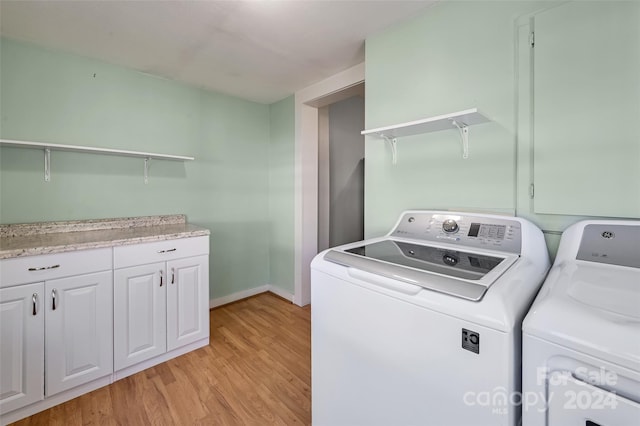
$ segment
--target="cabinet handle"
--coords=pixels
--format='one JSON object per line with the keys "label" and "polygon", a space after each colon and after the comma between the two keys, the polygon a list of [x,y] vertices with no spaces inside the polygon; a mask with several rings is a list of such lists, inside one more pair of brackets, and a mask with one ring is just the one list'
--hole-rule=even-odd
{"label": "cabinet handle", "polygon": [[172,248],[174,249],[162,250],[158,251],[158,253],[164,253],[173,252],[177,250],[177,248]]}
{"label": "cabinet handle", "polygon": [[35,267],[29,268],[28,267],[28,271],[37,271],[53,269],[59,268],[61,266],[58,264],[52,266],[33,268]]}
{"label": "cabinet handle", "polygon": [[160,287],[164,286],[163,285],[163,272],[162,270],[158,271],[160,272]]}
{"label": "cabinet handle", "polygon": [[56,310],[56,305],[57,291],[58,290],[54,289],[52,291],[52,310]]}
{"label": "cabinet handle", "polygon": [[35,316],[37,315],[37,309],[38,295],[39,294],[35,293],[32,296],[32,302],[33,306],[32,315]]}
{"label": "cabinet handle", "polygon": [[174,284],[175,282],[175,268],[172,268],[172,275],[171,284]]}

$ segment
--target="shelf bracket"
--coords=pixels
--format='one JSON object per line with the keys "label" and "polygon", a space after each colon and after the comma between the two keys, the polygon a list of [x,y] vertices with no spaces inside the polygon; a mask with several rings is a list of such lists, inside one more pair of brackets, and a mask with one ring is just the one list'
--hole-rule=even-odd
{"label": "shelf bracket", "polygon": [[392,155],[392,165],[396,165],[397,163],[397,138],[390,138],[384,134],[380,134],[380,138],[381,136],[389,145],[391,149]]}
{"label": "shelf bracket", "polygon": [[150,163],[150,157],[146,157],[144,160],[144,183],[147,184],[148,184],[148,174]]}
{"label": "shelf bracket", "polygon": [[462,144],[463,155],[462,156],[463,159],[468,159],[469,154],[468,141],[468,137],[469,133],[467,125],[463,123],[459,124],[456,120],[452,120],[452,125],[458,129],[460,136]]}
{"label": "shelf bracket", "polygon": [[50,148],[45,148],[44,151],[44,180],[45,182],[49,182],[50,180],[51,164],[51,152]]}

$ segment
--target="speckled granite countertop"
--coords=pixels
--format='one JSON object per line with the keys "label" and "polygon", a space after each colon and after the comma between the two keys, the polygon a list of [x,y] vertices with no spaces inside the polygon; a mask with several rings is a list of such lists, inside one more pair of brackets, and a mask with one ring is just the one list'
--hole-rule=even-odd
{"label": "speckled granite countertop", "polygon": [[110,247],[156,241],[210,235],[208,229],[186,223],[186,217],[182,215],[168,215],[164,216],[154,216],[76,221],[0,225],[0,259],[65,252],[87,249]]}

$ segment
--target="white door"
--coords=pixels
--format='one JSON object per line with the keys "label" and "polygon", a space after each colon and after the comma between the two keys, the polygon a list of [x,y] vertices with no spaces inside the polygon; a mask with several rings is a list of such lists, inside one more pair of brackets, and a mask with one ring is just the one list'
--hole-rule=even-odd
{"label": "white door", "polygon": [[116,371],[166,352],[166,290],[167,282],[165,270],[165,262],[115,270],[114,283],[114,362]]}
{"label": "white door", "polygon": [[43,399],[44,395],[44,311],[43,299],[44,283],[36,283],[8,288],[0,290],[0,413],[6,413]]}
{"label": "white door", "polygon": [[49,396],[113,373],[113,328],[112,271],[69,277],[45,282],[46,308],[46,395]]}
{"label": "white door", "polygon": [[[588,425],[627,426],[640,424],[640,404],[619,394],[615,391],[609,392],[573,377],[571,371],[553,371],[548,380],[548,424],[552,426],[581,426]],[[609,371],[611,378],[617,381],[617,375]],[[599,371],[601,375],[604,368]]]}
{"label": "white door", "polygon": [[204,255],[167,262],[168,281],[167,310],[167,339],[168,351],[199,340],[209,336],[208,256]]}

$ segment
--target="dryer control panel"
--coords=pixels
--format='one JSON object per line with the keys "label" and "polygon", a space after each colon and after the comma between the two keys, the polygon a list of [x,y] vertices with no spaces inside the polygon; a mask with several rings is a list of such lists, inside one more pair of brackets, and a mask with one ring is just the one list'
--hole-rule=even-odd
{"label": "dryer control panel", "polygon": [[398,223],[395,229],[391,232],[391,236],[428,241],[442,242],[467,247],[497,250],[517,254],[521,254],[521,225],[518,221],[500,217],[461,213],[437,212],[406,212]]}
{"label": "dryer control panel", "polygon": [[596,223],[585,225],[577,254],[575,259],[601,263],[640,268],[640,226],[631,224],[627,225],[618,224]]}

